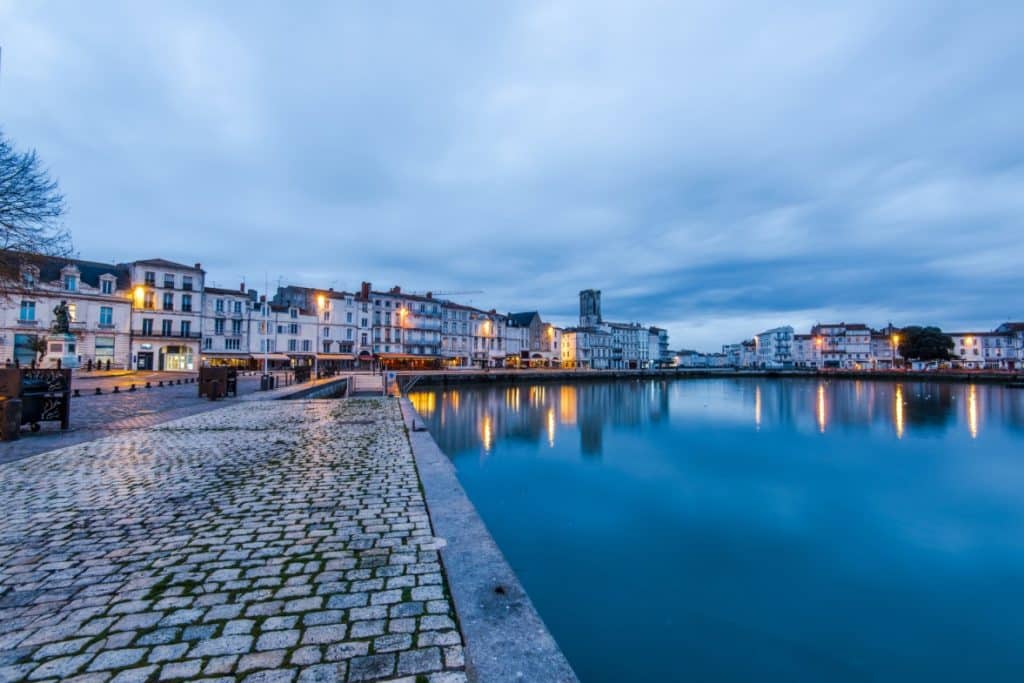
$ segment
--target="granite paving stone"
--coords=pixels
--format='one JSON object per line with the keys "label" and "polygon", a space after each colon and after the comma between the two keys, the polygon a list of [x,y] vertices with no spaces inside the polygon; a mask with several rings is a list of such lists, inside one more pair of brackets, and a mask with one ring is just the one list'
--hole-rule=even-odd
{"label": "granite paving stone", "polygon": [[341,401],[246,402],[158,424],[147,421],[94,440],[0,464],[0,496],[6,503],[0,523],[0,679],[41,681],[77,679],[84,683],[150,683],[157,680],[294,681],[366,681],[424,677],[444,683],[465,682],[463,648],[408,440],[397,403],[392,399],[353,399]]}

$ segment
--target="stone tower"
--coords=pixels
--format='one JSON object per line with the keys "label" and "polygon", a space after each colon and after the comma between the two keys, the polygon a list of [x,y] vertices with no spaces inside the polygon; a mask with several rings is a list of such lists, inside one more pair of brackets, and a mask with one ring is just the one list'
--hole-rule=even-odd
{"label": "stone tower", "polygon": [[599,325],[602,321],[601,314],[601,294],[600,290],[590,289],[580,291],[579,295],[580,301],[580,309],[579,324],[583,327],[591,327]]}

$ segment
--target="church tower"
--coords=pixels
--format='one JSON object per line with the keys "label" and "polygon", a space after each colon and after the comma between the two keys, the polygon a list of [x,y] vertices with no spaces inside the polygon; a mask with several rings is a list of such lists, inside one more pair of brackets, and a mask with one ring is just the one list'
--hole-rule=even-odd
{"label": "church tower", "polygon": [[579,295],[580,301],[580,310],[579,323],[581,327],[594,327],[602,323],[601,312],[601,294],[600,290],[590,289],[580,291]]}

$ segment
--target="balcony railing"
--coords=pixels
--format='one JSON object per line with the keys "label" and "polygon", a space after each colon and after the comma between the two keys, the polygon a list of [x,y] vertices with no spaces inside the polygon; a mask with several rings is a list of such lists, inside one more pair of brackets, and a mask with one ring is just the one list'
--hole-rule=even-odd
{"label": "balcony railing", "polygon": [[148,330],[132,330],[132,335],[141,338],[163,338],[168,339],[172,338],[177,339],[201,339],[201,332],[175,333],[164,334],[162,331]]}

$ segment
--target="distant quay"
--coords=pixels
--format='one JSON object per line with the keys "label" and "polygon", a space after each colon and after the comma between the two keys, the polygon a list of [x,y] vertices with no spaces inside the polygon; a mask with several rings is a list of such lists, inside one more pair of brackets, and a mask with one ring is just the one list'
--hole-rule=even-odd
{"label": "distant quay", "polygon": [[619,370],[589,370],[541,369],[519,370],[499,369],[479,370],[399,371],[396,375],[403,392],[421,387],[454,386],[469,384],[522,384],[526,383],[656,379],[742,378],[800,378],[847,379],[877,381],[928,381],[1015,384],[1024,383],[1024,372],[961,370],[948,369],[927,371],[903,370],[815,370],[799,369],[783,370],[688,368],[667,368],[661,369]]}

